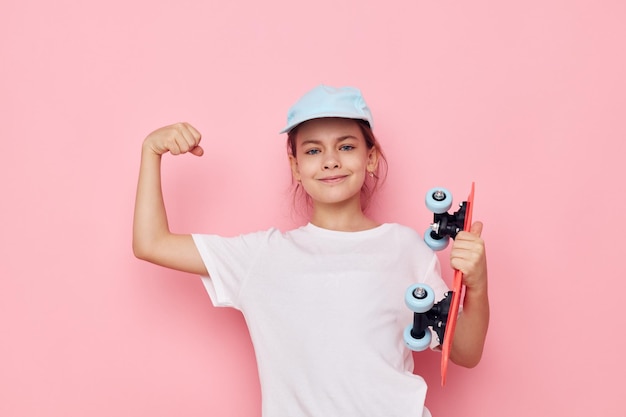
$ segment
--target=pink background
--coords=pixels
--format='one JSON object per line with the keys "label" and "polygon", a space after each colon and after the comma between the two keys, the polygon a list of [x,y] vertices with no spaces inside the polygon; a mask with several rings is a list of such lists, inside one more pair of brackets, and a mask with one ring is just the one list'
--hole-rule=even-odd
{"label": "pink background", "polygon": [[626,405],[623,382],[625,363],[624,273],[619,267],[624,260],[626,60],[626,7],[624,1],[529,0],[522,2],[490,1],[317,1],[306,6],[294,1],[79,1],[3,0],[0,6],[1,215],[0,220],[0,416],[260,416],[260,397],[253,352],[240,314],[211,306],[199,278],[141,263],[131,253],[131,222],[141,141],[154,128],[177,121],[187,120],[204,132],[205,157],[165,158],[164,185],[172,227],[177,231],[237,234],[275,225],[285,229],[301,222],[292,210],[282,128],[288,106],[306,90],[319,83],[360,86],[375,113],[376,129],[391,165],[388,181],[372,211],[379,220],[405,223],[422,231],[430,219],[422,198],[430,186],[446,185],[461,199],[476,180],[476,218],[484,221],[490,268],[492,321],[483,361],[475,370],[452,367],[447,387],[439,388],[439,354],[419,353],[419,369],[431,386],[427,403],[436,416],[623,416]]}

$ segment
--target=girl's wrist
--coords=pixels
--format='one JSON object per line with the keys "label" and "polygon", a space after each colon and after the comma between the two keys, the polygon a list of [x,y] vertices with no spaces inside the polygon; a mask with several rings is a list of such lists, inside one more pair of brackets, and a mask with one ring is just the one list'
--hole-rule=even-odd
{"label": "girl's wrist", "polygon": [[474,298],[479,297],[487,297],[488,293],[488,285],[486,281],[483,283],[479,284],[475,284],[471,286],[466,286],[465,294],[465,298],[469,296]]}
{"label": "girl's wrist", "polygon": [[160,158],[161,154],[155,151],[153,147],[149,142],[145,141],[144,142],[142,146],[142,154],[145,156],[156,156]]}

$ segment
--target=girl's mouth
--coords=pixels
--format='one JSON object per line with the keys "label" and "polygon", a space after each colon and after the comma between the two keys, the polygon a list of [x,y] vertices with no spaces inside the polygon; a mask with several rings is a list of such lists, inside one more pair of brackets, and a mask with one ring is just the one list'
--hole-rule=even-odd
{"label": "girl's mouth", "polygon": [[320,181],[327,184],[333,184],[338,183],[344,180],[347,176],[345,175],[338,175],[336,176],[332,176],[321,178],[318,180]]}

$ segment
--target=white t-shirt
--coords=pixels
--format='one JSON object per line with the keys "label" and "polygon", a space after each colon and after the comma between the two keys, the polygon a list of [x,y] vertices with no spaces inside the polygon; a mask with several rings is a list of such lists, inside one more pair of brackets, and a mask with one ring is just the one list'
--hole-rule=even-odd
{"label": "white t-shirt", "polygon": [[424,380],[413,373],[413,359],[402,338],[403,328],[412,322],[412,314],[404,304],[404,291],[415,282],[424,282],[434,289],[438,301],[448,289],[441,277],[437,258],[413,229],[397,224],[386,224],[362,232],[340,232],[309,225],[283,233],[275,229],[229,238],[212,235],[192,235],[211,278],[202,278],[214,305],[237,308],[244,315],[255,350],[261,383],[263,417],[421,417],[429,414],[424,405],[427,387]]}

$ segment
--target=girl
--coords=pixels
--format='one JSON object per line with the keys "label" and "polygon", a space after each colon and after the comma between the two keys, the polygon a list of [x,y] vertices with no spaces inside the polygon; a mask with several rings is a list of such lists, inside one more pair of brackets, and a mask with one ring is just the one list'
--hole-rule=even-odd
{"label": "girl", "polygon": [[[311,203],[311,218],[307,225],[284,233],[274,229],[228,238],[212,235],[183,235],[170,232],[164,207],[160,181],[161,156],[166,153],[202,155],[201,135],[192,125],[181,123],[161,128],[148,135],[143,144],[134,220],[133,249],[138,258],[163,266],[201,275],[214,305],[238,308],[244,315],[255,349],[262,389],[263,417],[298,417],[365,416],[419,417],[431,415],[425,407],[426,384],[422,378],[413,374],[413,357],[402,341],[402,330],[411,320],[411,313],[403,304],[403,293],[414,281],[430,284],[440,300],[448,289],[440,276],[437,258],[414,230],[397,224],[379,223],[367,216],[362,207],[375,187],[384,157],[372,131],[372,115],[358,89],[319,86],[303,96],[289,111],[287,126],[280,132],[288,134],[288,156],[293,177]],[[466,297],[457,326],[451,356],[452,362],[471,368],[480,361],[489,319],[486,258],[481,234],[482,224],[477,221],[469,231],[458,233],[451,252],[451,265],[465,273]],[[437,347],[437,337],[433,337],[433,348]]]}

